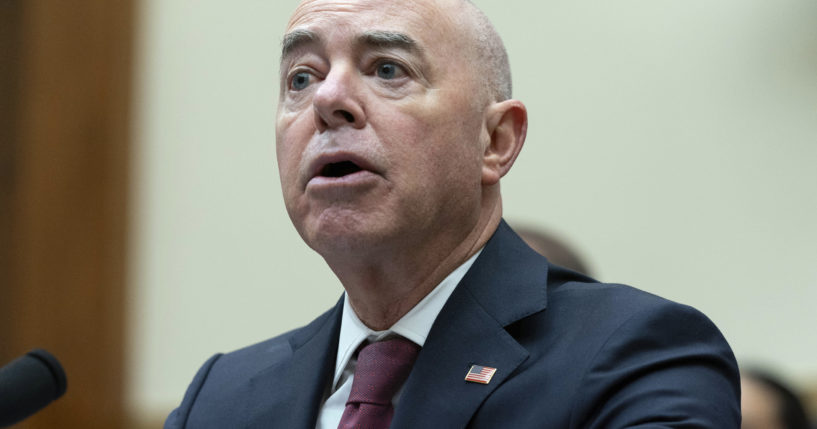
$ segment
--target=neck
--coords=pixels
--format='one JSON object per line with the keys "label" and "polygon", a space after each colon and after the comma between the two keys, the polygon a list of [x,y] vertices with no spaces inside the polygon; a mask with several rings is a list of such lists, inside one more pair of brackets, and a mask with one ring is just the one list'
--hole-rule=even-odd
{"label": "neck", "polygon": [[452,272],[482,248],[495,231],[501,219],[501,205],[497,205],[482,215],[472,229],[465,234],[447,236],[438,233],[433,243],[409,249],[400,248],[390,252],[383,252],[381,248],[376,254],[344,256],[339,258],[325,258],[330,267],[340,280],[347,292],[349,302],[360,320],[369,328],[378,331],[388,329],[407,313]]}

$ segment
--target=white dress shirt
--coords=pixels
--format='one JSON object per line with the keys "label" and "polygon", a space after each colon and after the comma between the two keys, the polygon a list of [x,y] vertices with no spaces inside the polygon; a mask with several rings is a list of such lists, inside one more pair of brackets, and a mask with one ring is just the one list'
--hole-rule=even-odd
{"label": "white dress shirt", "polygon": [[[386,331],[374,331],[365,326],[355,313],[348,301],[348,296],[345,296],[341,323],[335,372],[330,395],[320,408],[316,429],[337,429],[350,393],[356,364],[355,352],[364,341],[377,341],[396,334],[408,339],[422,347],[433,324],[442,308],[458,284],[482,250],[478,252],[457,268],[406,314]],[[402,391],[402,386],[391,402],[396,405]]]}

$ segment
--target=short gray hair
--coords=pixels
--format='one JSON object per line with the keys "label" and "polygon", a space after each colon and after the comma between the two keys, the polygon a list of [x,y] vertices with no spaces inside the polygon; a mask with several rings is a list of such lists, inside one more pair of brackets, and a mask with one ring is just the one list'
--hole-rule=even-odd
{"label": "short gray hair", "polygon": [[507,51],[501,38],[488,17],[470,0],[463,0],[465,8],[473,20],[475,58],[477,71],[487,78],[484,88],[490,96],[495,97],[496,101],[502,101],[512,98],[512,82],[510,66]]}

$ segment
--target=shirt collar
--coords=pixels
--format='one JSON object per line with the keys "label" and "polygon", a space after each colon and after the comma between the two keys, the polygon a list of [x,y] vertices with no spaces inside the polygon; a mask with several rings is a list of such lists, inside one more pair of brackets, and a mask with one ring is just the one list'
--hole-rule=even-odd
{"label": "shirt collar", "polygon": [[479,251],[452,272],[427,295],[406,314],[387,330],[383,331],[374,331],[364,325],[355,313],[348,301],[348,295],[344,294],[343,312],[340,331],[333,386],[337,386],[340,379],[358,347],[366,340],[377,341],[391,334],[395,334],[405,337],[422,347],[435,320],[444,305],[460,281],[474,262],[483,249]]}

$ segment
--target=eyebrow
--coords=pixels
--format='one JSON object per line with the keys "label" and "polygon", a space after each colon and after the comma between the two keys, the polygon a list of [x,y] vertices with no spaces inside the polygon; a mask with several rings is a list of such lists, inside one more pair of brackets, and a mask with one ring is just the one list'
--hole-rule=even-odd
{"label": "eyebrow", "polygon": [[[412,53],[422,55],[423,51],[419,44],[412,38],[404,33],[389,31],[378,31],[368,31],[359,36],[357,40],[359,44],[382,49],[400,49]],[[303,46],[322,42],[320,36],[312,31],[301,29],[297,29],[285,35],[282,42],[281,61],[282,60]]]}
{"label": "eyebrow", "polygon": [[281,59],[282,61],[294,51],[306,45],[320,42],[320,37],[315,33],[309,30],[297,29],[285,35],[282,42],[282,48]]}
{"label": "eyebrow", "polygon": [[367,31],[360,36],[358,40],[361,44],[379,48],[395,48],[404,50],[408,52],[421,54],[422,50],[419,44],[412,38],[404,33],[388,31]]}

